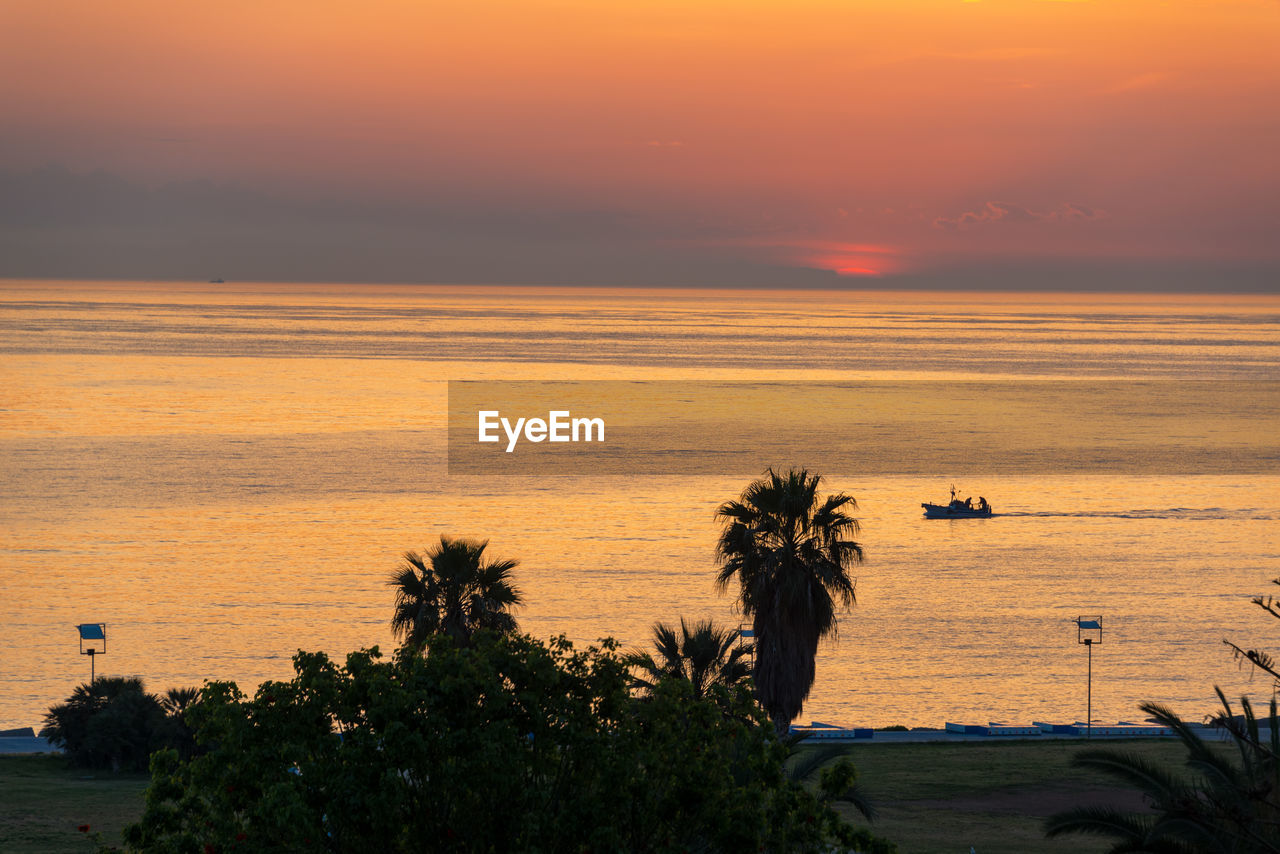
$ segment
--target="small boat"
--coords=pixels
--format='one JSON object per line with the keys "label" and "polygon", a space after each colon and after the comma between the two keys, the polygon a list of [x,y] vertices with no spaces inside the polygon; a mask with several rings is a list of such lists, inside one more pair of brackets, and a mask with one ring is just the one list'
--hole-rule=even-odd
{"label": "small boat", "polygon": [[981,495],[976,502],[971,497],[963,500],[957,498],[955,487],[951,486],[951,498],[948,504],[940,504],[922,503],[925,518],[934,519],[979,518],[987,518],[993,515],[992,507]]}

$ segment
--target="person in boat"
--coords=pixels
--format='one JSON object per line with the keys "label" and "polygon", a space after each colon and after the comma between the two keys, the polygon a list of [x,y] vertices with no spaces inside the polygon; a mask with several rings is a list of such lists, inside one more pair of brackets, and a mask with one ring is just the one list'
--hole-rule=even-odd
{"label": "person in boat", "polygon": [[986,499],[982,496],[979,496],[977,509],[981,512],[985,512],[990,509]]}
{"label": "person in boat", "polygon": [[974,509],[972,497],[970,496],[965,498],[964,505],[965,510],[972,510]]}

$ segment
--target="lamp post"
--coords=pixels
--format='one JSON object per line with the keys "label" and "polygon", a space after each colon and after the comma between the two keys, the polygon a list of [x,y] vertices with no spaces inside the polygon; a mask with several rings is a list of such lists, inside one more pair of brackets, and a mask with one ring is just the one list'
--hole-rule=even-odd
{"label": "lamp post", "polygon": [[106,653],[106,623],[91,623],[77,625],[80,638],[80,654],[90,656],[91,668],[91,674],[90,687],[96,680],[95,662],[96,656]]}
{"label": "lamp post", "polygon": [[[739,645],[747,648],[752,662],[752,668],[754,671],[755,657],[755,640],[756,636],[753,629],[744,627],[740,627],[739,632]],[[742,643],[746,641],[749,643]]]}
{"label": "lamp post", "polygon": [[1102,624],[1100,616],[1082,616],[1076,619],[1078,638],[1078,643],[1086,646],[1088,653],[1087,709],[1086,738],[1091,738],[1092,705],[1091,700],[1092,647],[1102,642]]}

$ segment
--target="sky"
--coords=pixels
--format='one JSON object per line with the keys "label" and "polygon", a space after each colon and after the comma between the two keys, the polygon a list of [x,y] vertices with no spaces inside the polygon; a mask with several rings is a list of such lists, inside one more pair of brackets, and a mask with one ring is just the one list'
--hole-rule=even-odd
{"label": "sky", "polygon": [[0,277],[703,286],[1280,290],[1280,0],[880,0],[523,0],[364,0],[227,0],[201,4],[154,0],[0,0]]}

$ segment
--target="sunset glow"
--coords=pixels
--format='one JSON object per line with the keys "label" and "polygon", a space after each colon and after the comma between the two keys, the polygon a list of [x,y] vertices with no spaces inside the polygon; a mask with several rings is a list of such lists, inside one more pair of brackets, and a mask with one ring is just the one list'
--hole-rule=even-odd
{"label": "sunset glow", "polygon": [[[102,229],[135,229],[153,250],[151,274],[206,271],[215,259],[243,278],[306,278],[312,267],[282,255],[362,253],[373,279],[539,281],[590,283],[642,258],[656,284],[725,283],[751,266],[914,274],[1001,264],[1129,266],[1277,269],[1280,120],[1279,5],[1261,0],[1180,3],[915,0],[911,2],[480,2],[461,4],[291,2],[190,5],[132,0],[105,5],[65,2],[5,5],[0,33],[0,105],[6,118],[0,160],[8,211],[25,238],[5,237],[13,275],[71,274],[104,258]],[[800,246],[817,242],[894,246],[892,265],[831,254],[761,253],[750,246]],[[157,218],[196,240],[183,254],[178,237],[142,231]],[[341,225],[350,229],[335,248],[331,231]]]}

